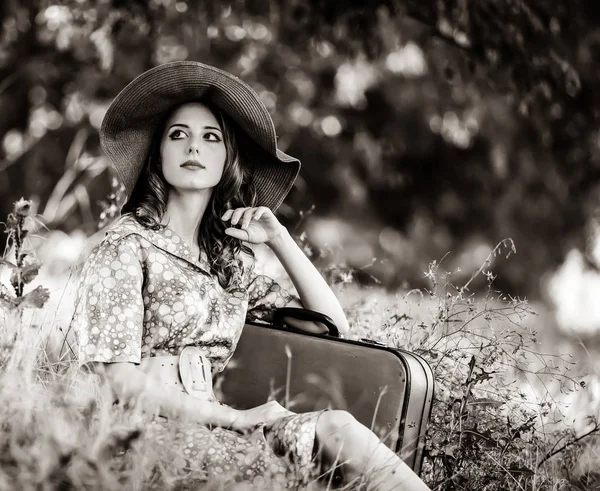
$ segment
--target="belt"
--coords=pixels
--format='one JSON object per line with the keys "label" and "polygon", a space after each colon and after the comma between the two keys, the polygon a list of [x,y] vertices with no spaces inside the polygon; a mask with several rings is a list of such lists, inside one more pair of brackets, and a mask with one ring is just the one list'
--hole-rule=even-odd
{"label": "belt", "polygon": [[216,401],[213,391],[211,365],[209,360],[202,352],[200,348],[193,346],[186,346],[178,356],[162,356],[142,358],[139,369],[151,377],[159,385],[177,389],[199,399]]}

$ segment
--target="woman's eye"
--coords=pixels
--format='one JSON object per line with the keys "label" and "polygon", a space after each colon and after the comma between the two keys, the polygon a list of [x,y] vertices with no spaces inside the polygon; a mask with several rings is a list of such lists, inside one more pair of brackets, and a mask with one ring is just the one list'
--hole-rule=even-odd
{"label": "woman's eye", "polygon": [[177,129],[178,130],[173,131],[170,136],[172,138],[177,138],[177,135],[180,134],[184,134],[181,130]]}
{"label": "woman's eye", "polygon": [[205,134],[205,139],[209,141],[218,142],[222,141],[221,140],[221,138],[215,133],[210,132]]}

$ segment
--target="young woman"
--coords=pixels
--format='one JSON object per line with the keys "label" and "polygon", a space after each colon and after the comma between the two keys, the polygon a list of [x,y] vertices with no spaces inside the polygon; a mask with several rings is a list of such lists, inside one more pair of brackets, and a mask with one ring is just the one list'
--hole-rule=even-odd
{"label": "young woman", "polygon": [[[299,306],[326,314],[333,319],[342,333],[348,332],[348,322],[333,292],[274,215],[299,171],[300,162],[277,149],[273,122],[258,96],[249,86],[227,72],[196,62],[183,61],[158,66],[137,77],[115,99],[107,111],[100,133],[101,143],[124,184],[128,198],[120,218],[94,250],[84,268],[74,326],[79,336],[79,362],[104,371],[118,400],[138,402],[146,412],[154,415],[146,433],[160,445],[170,434],[186,469],[203,469],[211,477],[224,475],[269,487],[268,482],[291,488],[305,485],[338,462],[346,482],[365,476],[370,490],[428,490],[408,466],[347,412],[334,410],[295,414],[273,401],[248,410],[237,410],[217,402],[211,389],[211,377],[202,377],[202,368],[213,374],[221,372],[234,352],[247,315],[259,319],[276,307]],[[248,244],[269,245],[289,275],[300,297],[296,299],[270,278],[254,273],[252,252]]]}

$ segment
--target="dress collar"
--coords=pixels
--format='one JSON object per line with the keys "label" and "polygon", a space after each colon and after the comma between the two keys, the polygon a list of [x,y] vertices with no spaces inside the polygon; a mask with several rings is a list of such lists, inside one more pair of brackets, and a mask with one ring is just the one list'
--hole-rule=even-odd
{"label": "dress collar", "polygon": [[207,274],[212,275],[206,252],[201,249],[199,258],[195,257],[187,243],[173,230],[167,226],[157,230],[153,230],[145,227],[140,224],[131,216],[125,215],[118,220],[106,233],[106,237],[121,238],[131,234],[136,234],[141,236],[158,248],[195,266]]}

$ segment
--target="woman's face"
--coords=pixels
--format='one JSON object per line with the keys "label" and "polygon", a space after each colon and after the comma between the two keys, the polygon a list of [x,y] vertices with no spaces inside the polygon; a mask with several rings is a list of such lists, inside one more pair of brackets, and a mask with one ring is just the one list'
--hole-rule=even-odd
{"label": "woman's face", "polygon": [[226,160],[226,148],[223,136],[223,131],[214,115],[204,104],[195,102],[185,104],[177,108],[168,118],[162,138],[160,151],[163,175],[169,185],[181,191],[192,191],[214,188],[219,182],[223,173]]}

